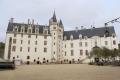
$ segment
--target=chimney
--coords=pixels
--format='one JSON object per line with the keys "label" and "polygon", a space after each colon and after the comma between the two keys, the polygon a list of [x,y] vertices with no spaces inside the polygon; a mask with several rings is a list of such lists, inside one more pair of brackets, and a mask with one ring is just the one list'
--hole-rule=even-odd
{"label": "chimney", "polygon": [[30,24],[30,19],[28,19],[28,24]]}
{"label": "chimney", "polygon": [[14,18],[10,18],[9,22],[12,23],[14,22]]}
{"label": "chimney", "polygon": [[75,31],[78,32],[78,27],[75,27]]}
{"label": "chimney", "polygon": [[32,23],[34,26],[34,19],[32,19]]}
{"label": "chimney", "polygon": [[81,31],[84,27],[85,26],[81,26]]}

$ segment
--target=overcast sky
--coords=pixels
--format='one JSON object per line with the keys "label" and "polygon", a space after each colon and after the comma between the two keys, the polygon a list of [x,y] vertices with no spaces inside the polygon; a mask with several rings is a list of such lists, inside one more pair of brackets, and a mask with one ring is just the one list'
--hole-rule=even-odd
{"label": "overcast sky", "polygon": [[[5,41],[5,36],[8,23],[8,21],[11,17],[15,18],[15,22],[22,22],[26,23],[28,18],[33,19],[35,19],[35,22],[41,24],[48,24],[48,20],[52,17],[54,9],[55,9],[57,18],[60,19],[62,19],[64,26],[65,30],[71,30],[75,28],[73,27],[79,26],[77,27],[84,26],[87,28],[90,28],[91,25],[94,25],[96,27],[103,27],[105,22],[111,20],[115,18],[120,17],[120,0],[0,0],[0,41],[6,42]],[[115,30],[120,41],[120,24],[118,23],[114,23],[116,24],[109,24],[115,26]]]}

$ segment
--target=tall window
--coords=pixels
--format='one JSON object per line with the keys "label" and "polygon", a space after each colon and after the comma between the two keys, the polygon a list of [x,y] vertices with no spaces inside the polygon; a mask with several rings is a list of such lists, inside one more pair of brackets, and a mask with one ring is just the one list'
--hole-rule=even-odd
{"label": "tall window", "polygon": [[22,52],[22,47],[20,47],[20,52]]}
{"label": "tall window", "polygon": [[65,43],[65,47],[66,49],[66,45]]}
{"label": "tall window", "polygon": [[105,41],[105,45],[108,45],[108,43],[109,42]]}
{"label": "tall window", "polygon": [[44,39],[47,39],[47,36],[45,34]]}
{"label": "tall window", "polygon": [[12,49],[13,52],[17,51],[16,50],[16,46],[13,46]]}
{"label": "tall window", "polygon": [[74,56],[74,52],[75,51],[71,50],[71,56]]}
{"label": "tall window", "polygon": [[28,40],[28,44],[30,44],[30,40]]}
{"label": "tall window", "polygon": [[44,45],[47,45],[47,41],[44,41]]}
{"label": "tall window", "polygon": [[36,35],[36,39],[38,36],[39,35]]}
{"label": "tall window", "polygon": [[47,48],[44,48],[44,52],[47,52]]}
{"label": "tall window", "polygon": [[65,52],[65,57],[67,54],[65,50]]}
{"label": "tall window", "polygon": [[79,46],[82,47],[82,42],[81,43],[80,41]]}
{"label": "tall window", "polygon": [[80,50],[80,55],[83,55],[83,50]]}
{"label": "tall window", "polygon": [[37,41],[35,41],[35,45],[37,45]]}
{"label": "tall window", "polygon": [[28,52],[30,52],[30,47],[28,47]]}
{"label": "tall window", "polygon": [[85,50],[85,54],[88,55],[88,50]]}
{"label": "tall window", "polygon": [[14,36],[15,38],[17,34],[14,34]]}
{"label": "tall window", "polygon": [[37,52],[37,48],[35,48],[35,52]]}
{"label": "tall window", "polygon": [[73,48],[73,43],[71,43],[71,48]]}
{"label": "tall window", "polygon": [[22,39],[23,37],[23,32],[21,35]]}
{"label": "tall window", "polygon": [[23,40],[21,40],[21,44],[23,44]]}
{"label": "tall window", "polygon": [[116,41],[114,39],[113,41],[113,45],[116,45]]}
{"label": "tall window", "polygon": [[13,39],[13,43],[16,44],[16,39]]}
{"label": "tall window", "polygon": [[31,29],[29,29],[29,33],[31,33]]}
{"label": "tall window", "polygon": [[89,46],[88,45],[87,41],[86,43],[85,41],[85,47]]}
{"label": "tall window", "polygon": [[31,38],[31,35],[29,33],[28,38]]}
{"label": "tall window", "polygon": [[30,56],[27,56],[27,59],[30,59]]}

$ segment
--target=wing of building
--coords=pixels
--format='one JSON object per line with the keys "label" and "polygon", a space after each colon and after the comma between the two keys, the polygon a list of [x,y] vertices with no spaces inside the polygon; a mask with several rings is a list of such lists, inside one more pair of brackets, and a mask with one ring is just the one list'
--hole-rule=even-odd
{"label": "wing of building", "polygon": [[34,19],[32,22],[29,20],[28,19],[28,23],[24,24],[25,23],[17,23],[12,20],[14,19],[12,19],[9,21],[7,30],[6,35],[5,51],[4,56],[5,59],[16,60],[21,60],[21,62],[26,63],[34,63],[39,62],[43,63],[50,62],[60,62],[78,61],[89,62],[88,55],[90,55],[90,50],[91,52],[92,48],[96,46],[101,47],[106,47],[110,49],[118,48],[118,43],[114,28],[113,26],[96,28],[84,29],[85,28],[68,31],[64,31],[64,27],[61,20],[58,21],[56,17],[55,13],[54,13],[52,18],[49,21],[49,25],[39,25],[34,23]]}

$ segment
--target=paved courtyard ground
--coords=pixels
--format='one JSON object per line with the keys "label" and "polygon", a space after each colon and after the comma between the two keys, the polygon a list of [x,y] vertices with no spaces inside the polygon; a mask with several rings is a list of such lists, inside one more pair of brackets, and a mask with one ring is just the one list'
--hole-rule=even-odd
{"label": "paved courtyard ground", "polygon": [[85,64],[57,64],[55,65],[26,65],[18,66],[17,69],[13,70],[4,70],[0,71],[0,80],[120,80],[120,67],[106,66],[93,66]]}

